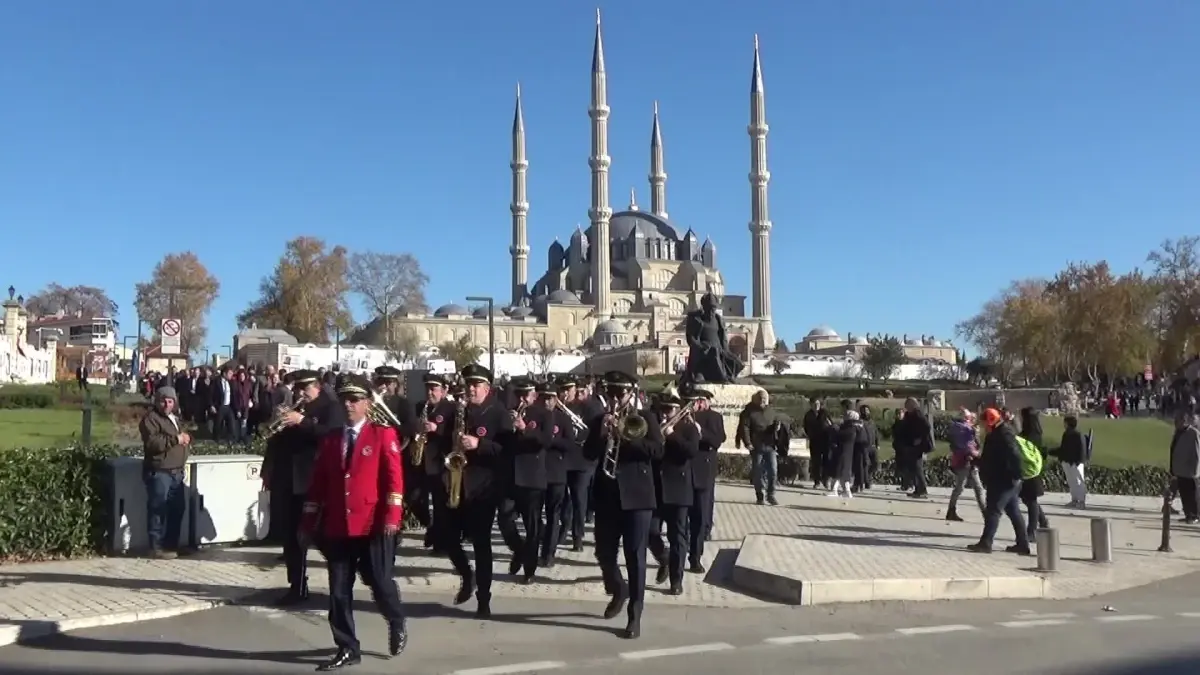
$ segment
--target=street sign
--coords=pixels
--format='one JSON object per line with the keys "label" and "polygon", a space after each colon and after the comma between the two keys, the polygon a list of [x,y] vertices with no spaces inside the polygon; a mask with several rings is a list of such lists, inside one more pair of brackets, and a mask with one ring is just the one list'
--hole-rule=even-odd
{"label": "street sign", "polygon": [[160,327],[161,345],[161,353],[164,355],[178,355],[182,353],[182,342],[181,338],[182,326],[182,322],[178,319],[168,318],[162,320]]}

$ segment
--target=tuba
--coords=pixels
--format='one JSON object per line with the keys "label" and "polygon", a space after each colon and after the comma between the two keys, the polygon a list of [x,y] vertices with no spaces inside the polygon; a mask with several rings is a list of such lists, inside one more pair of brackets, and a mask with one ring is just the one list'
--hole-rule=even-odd
{"label": "tuba", "polygon": [[448,473],[448,507],[452,509],[458,508],[461,502],[465,469],[468,463],[467,457],[462,447],[462,439],[465,434],[466,412],[466,400],[464,395],[456,403],[456,412],[452,437],[452,450],[445,456],[444,465]]}
{"label": "tuba", "polygon": [[428,421],[429,414],[433,406],[428,400],[422,407],[418,420],[418,426],[419,430],[413,439],[411,446],[411,451],[410,455],[411,463],[415,466],[423,466],[424,452],[429,437],[424,427]]}
{"label": "tuba", "polygon": [[633,407],[636,396],[636,389],[627,403],[619,407],[614,404],[610,410],[610,414],[613,420],[608,427],[607,439],[602,468],[604,474],[609,478],[616,479],[619,460],[621,443],[638,440],[645,437],[648,432],[648,421]]}
{"label": "tuba", "polygon": [[387,427],[391,427],[399,431],[402,429],[402,424],[384,401],[380,389],[372,390],[371,405],[368,411],[368,419],[374,424]]}

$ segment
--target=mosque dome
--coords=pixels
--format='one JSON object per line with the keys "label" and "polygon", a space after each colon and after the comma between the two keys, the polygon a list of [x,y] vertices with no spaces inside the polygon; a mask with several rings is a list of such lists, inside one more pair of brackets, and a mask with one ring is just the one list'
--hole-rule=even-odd
{"label": "mosque dome", "polygon": [[810,330],[806,337],[808,339],[838,339],[839,337],[838,333],[831,328],[830,326],[822,324]]}
{"label": "mosque dome", "polygon": [[[478,319],[488,319],[488,307],[485,305],[477,308],[471,312],[472,317]],[[503,310],[497,306],[492,313],[493,316],[498,317],[503,317]]]}
{"label": "mosque dome", "polygon": [[555,290],[548,294],[547,301],[550,304],[571,304],[573,305],[582,304],[578,296],[573,292],[566,290]]}
{"label": "mosque dome", "polygon": [[[635,231],[647,238],[658,238],[676,241],[682,241],[683,237],[678,228],[667,219],[648,212],[638,211],[625,211],[614,214],[611,218],[609,226],[610,236],[614,241],[628,238]],[[588,240],[591,240],[592,227],[587,230]]]}
{"label": "mosque dome", "polygon": [[529,307],[523,306],[516,306],[518,307],[513,307],[509,313],[509,316],[513,318],[522,318],[530,316],[533,314],[533,310]]}
{"label": "mosque dome", "polygon": [[442,306],[436,309],[433,316],[440,318],[445,318],[454,315],[470,315],[471,312],[461,305],[451,303]]}

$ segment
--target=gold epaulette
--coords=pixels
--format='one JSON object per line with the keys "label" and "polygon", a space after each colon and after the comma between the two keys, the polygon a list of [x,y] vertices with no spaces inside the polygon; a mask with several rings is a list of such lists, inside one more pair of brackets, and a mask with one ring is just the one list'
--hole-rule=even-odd
{"label": "gold epaulette", "polygon": [[389,493],[387,496],[387,504],[394,506],[403,506],[403,495],[398,493]]}

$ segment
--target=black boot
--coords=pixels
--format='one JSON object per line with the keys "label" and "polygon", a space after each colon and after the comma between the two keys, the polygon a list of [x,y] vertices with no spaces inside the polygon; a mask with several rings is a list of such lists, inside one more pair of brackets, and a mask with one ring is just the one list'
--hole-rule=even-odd
{"label": "black boot", "polygon": [[400,655],[407,648],[408,636],[404,623],[388,624],[388,652],[389,656],[394,657]]}
{"label": "black boot", "polygon": [[964,522],[964,519],[959,516],[955,508],[951,508],[946,512],[945,520],[955,522]]}
{"label": "black boot", "polygon": [[319,672],[325,672],[337,670],[347,667],[357,665],[361,663],[361,655],[348,649],[342,648],[330,659],[320,664],[316,669]]}
{"label": "black boot", "polygon": [[656,574],[655,583],[660,585],[666,582],[669,577],[669,567],[665,561],[658,561],[658,569]]}
{"label": "black boot", "polygon": [[642,612],[642,606],[636,602],[629,605],[627,625],[621,635],[622,638],[631,640],[639,638],[641,634],[641,628],[640,623]]}
{"label": "black boot", "polygon": [[472,570],[468,569],[461,577],[460,587],[454,599],[454,605],[460,605],[466,603],[473,595],[475,588]]}
{"label": "black boot", "polygon": [[477,594],[477,607],[475,617],[481,619],[487,619],[491,617],[490,600],[491,596],[490,593],[483,593],[481,592]]}
{"label": "black boot", "polygon": [[620,586],[612,596],[609,603],[606,607],[603,615],[605,619],[614,619],[624,609],[628,599],[628,588],[624,586]]}
{"label": "black boot", "polygon": [[276,605],[281,607],[292,606],[306,602],[309,598],[309,590],[306,580],[299,585],[291,588],[281,597],[277,600]]}

